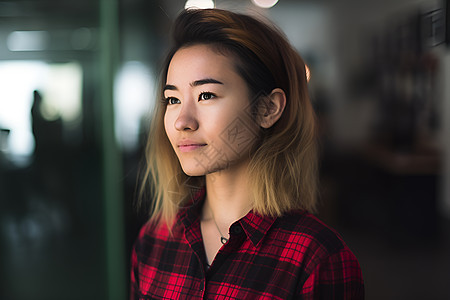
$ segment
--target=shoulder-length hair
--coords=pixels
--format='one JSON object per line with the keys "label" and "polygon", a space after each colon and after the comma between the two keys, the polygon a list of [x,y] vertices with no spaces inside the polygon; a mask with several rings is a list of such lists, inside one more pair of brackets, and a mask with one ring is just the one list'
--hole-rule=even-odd
{"label": "shoulder-length hair", "polygon": [[[268,22],[260,21],[250,16],[217,9],[185,10],[176,19],[173,31],[173,46],[166,58],[161,74],[158,97],[163,100],[163,92],[170,60],[178,49],[192,45],[206,44],[224,55],[229,55],[234,58],[236,71],[247,83],[252,98],[252,106],[257,107],[265,96],[269,95],[273,89],[280,88],[286,93],[286,106],[280,119],[269,129],[261,129],[261,135],[254,150],[248,167],[249,179],[249,186],[252,197],[254,211],[262,215],[279,216],[286,212],[298,209],[314,211],[316,204],[317,180],[317,160],[315,116],[308,94],[305,67],[303,60],[290,44],[281,32]],[[141,188],[141,199],[150,198],[150,218],[155,221],[168,223],[172,222],[179,208],[193,196],[193,192],[204,185],[204,176],[192,177],[185,174],[164,130],[164,117],[166,106],[164,101],[157,101],[146,149],[146,159],[147,165]],[[147,189],[152,197],[143,197]]]}

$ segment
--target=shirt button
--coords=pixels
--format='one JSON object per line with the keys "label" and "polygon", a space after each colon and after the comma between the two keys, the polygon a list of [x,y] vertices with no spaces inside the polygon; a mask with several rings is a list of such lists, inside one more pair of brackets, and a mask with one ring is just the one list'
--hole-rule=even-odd
{"label": "shirt button", "polygon": [[243,232],[243,230],[241,226],[239,225],[235,225],[232,229],[232,233],[237,234],[239,234]]}

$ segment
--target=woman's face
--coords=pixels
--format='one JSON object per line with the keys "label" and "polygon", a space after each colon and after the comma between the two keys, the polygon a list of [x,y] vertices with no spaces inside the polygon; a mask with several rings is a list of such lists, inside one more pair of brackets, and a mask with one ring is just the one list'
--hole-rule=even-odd
{"label": "woman's face", "polygon": [[191,176],[200,176],[232,168],[247,161],[249,157],[249,150],[255,142],[259,128],[251,116],[249,93],[246,83],[236,72],[233,58],[215,52],[209,45],[195,45],[178,50],[173,57],[169,65],[164,93],[167,104],[164,120],[165,130],[168,137],[185,173]]}

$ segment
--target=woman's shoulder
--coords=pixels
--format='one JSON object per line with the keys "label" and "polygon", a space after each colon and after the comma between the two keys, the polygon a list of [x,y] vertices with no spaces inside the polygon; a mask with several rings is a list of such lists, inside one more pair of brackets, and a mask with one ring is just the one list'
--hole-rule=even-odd
{"label": "woman's shoulder", "polygon": [[289,261],[303,270],[304,277],[301,290],[298,292],[305,298],[314,298],[318,296],[325,299],[364,299],[364,283],[360,266],[356,257],[346,244],[340,235],[336,230],[327,225],[317,217],[307,212],[297,212],[287,214],[282,217],[278,218],[278,229],[277,236],[283,236],[286,241],[285,247],[290,249],[288,257],[283,259]]}
{"label": "woman's shoulder", "polygon": [[349,250],[341,235],[337,231],[326,224],[317,217],[312,214],[305,211],[297,211],[288,213],[277,219],[277,229],[286,237],[283,237],[302,249],[308,248],[310,251],[319,252],[323,255],[330,255],[342,251]]}

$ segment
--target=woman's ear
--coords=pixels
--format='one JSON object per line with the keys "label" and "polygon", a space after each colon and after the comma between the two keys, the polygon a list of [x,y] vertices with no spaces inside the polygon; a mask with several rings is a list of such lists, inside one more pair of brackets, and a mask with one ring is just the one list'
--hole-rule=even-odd
{"label": "woman's ear", "polygon": [[284,91],[279,88],[275,88],[268,96],[263,99],[259,110],[260,126],[264,128],[269,128],[273,126],[277,122],[281,116],[285,108],[286,104],[286,96]]}

